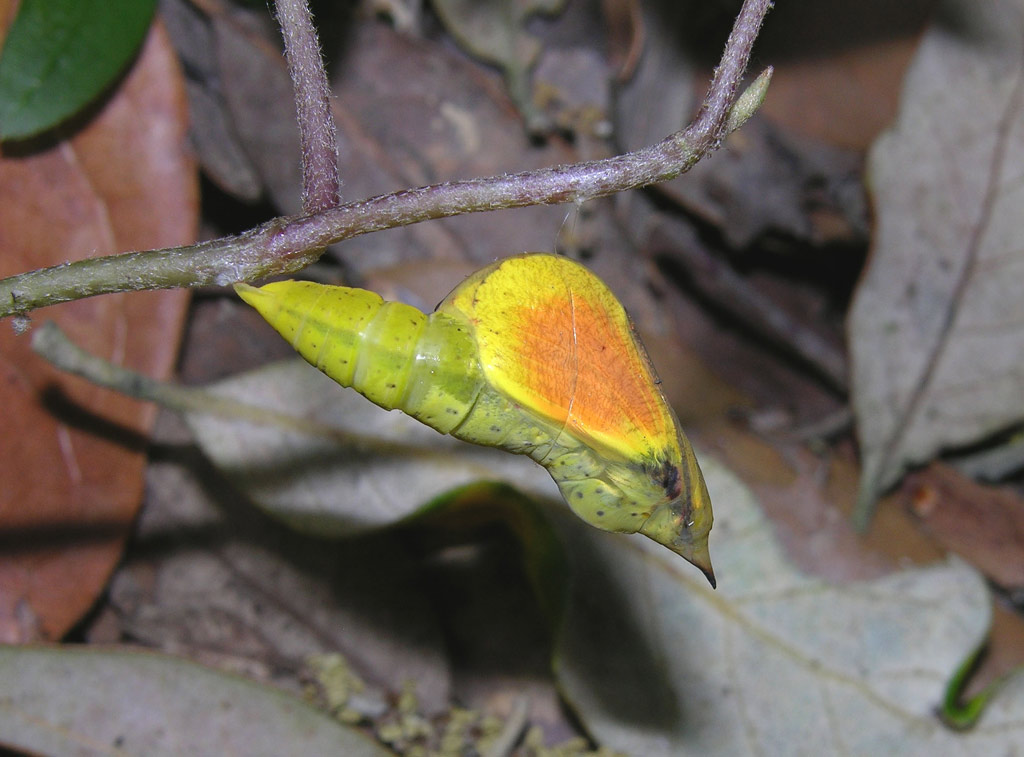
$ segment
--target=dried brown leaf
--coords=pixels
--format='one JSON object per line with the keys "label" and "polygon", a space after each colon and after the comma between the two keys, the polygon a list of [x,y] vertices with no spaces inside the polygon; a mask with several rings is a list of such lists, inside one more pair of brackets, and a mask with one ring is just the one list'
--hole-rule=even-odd
{"label": "dried brown leaf", "polygon": [[783,61],[775,66],[770,93],[760,113],[793,132],[838,146],[859,151],[866,150],[883,129],[890,124],[897,110],[902,78],[916,48],[917,36],[910,36],[899,39],[874,42],[825,57],[811,56]]}
{"label": "dried brown leaf", "polygon": [[225,79],[218,67],[216,38],[212,18],[188,0],[164,0],[160,7],[160,14],[188,76],[186,82],[190,114],[190,137],[203,170],[215,184],[227,193],[246,201],[257,201],[263,190],[262,181],[252,160],[246,153],[225,100],[224,88],[234,85]]}
{"label": "dried brown leaf", "polygon": [[867,149],[880,132],[892,122],[899,104],[902,79],[937,0],[905,0],[899,3],[871,0],[852,3],[842,0],[819,0],[813,3],[778,4],[757,45],[761,56],[775,67],[770,94],[759,112],[794,133],[861,152]]}
{"label": "dried brown leaf", "polygon": [[[522,125],[495,76],[439,44],[405,37],[378,23],[362,23],[354,32],[344,59],[332,68],[339,73],[333,85],[344,193],[347,198],[365,197],[410,186],[543,167],[574,160],[574,154],[556,141],[540,147],[531,146],[522,131]],[[361,271],[409,260],[437,259],[470,260],[481,264],[502,256],[528,250],[551,250],[567,213],[565,207],[545,206],[474,214],[348,239],[341,248],[345,260]]]}
{"label": "dried brown leaf", "polygon": [[261,37],[237,23],[224,13],[212,16],[212,22],[218,78],[222,80],[221,92],[234,130],[274,204],[285,213],[300,213],[302,193],[300,138],[295,112],[293,87],[280,52]]}
{"label": "dried brown leaf", "polygon": [[[57,373],[29,351],[28,340],[7,330],[0,330],[0,403],[4,408],[5,431],[0,440],[0,540],[0,637],[7,641],[60,637],[90,606],[111,572],[140,500],[144,459],[141,449],[154,409]],[[17,156],[6,149],[0,166],[0,266],[4,275],[69,260],[124,250],[184,244],[194,239],[197,209],[196,174],[185,143],[186,112],[179,69],[162,28],[155,26],[132,73],[94,119],[70,139],[45,146],[29,146]],[[184,291],[109,296],[75,302],[46,313],[87,349],[150,375],[165,376],[171,372],[187,296]]]}
{"label": "dried brown leaf", "polygon": [[976,566],[996,583],[1011,590],[1018,591],[1024,589],[1024,502],[1015,490],[979,485],[945,465],[933,464],[926,469],[909,476],[903,488],[911,492],[910,509],[920,520],[925,530],[942,546],[962,556]]}
{"label": "dried brown leaf", "polygon": [[[817,244],[838,240],[846,242],[864,237],[864,208],[859,177],[860,155],[825,143],[794,136],[772,122],[756,115],[743,129],[730,135],[720,150],[679,177],[655,188],[687,211],[719,229],[729,246],[740,250],[769,232]],[[660,140],[690,119],[711,73],[685,36],[694,34],[695,11],[688,3],[645,3],[647,36],[645,50],[633,79],[622,86],[616,99],[615,130],[620,145],[631,150]],[[635,227],[640,228],[637,193],[629,193],[615,198]]]}

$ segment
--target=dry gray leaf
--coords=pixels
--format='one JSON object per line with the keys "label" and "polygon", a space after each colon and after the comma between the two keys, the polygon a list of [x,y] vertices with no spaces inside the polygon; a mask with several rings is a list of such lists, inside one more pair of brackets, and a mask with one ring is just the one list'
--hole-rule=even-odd
{"label": "dry gray leaf", "polygon": [[157,755],[211,754],[278,755],[293,754],[342,754],[348,757],[385,757],[391,753],[363,734],[341,724],[289,694],[185,661],[150,653],[73,648],[41,648],[9,647],[0,649],[0,676],[5,682],[0,705],[0,745],[37,754],[94,755],[120,754]]}
{"label": "dry gray leaf", "polygon": [[1019,283],[1024,265],[1024,179],[1024,70],[1022,66],[1023,0],[992,0],[951,2],[926,34],[908,74],[897,124],[874,145],[868,166],[878,221],[873,254],[854,301],[848,325],[853,369],[853,400],[863,458],[861,521],[866,521],[872,501],[911,465],[929,460],[942,449],[968,444],[1024,419],[1024,304]]}
{"label": "dry gray leaf", "polygon": [[122,634],[136,641],[300,692],[300,678],[310,656],[343,652],[379,699],[401,690],[407,680],[415,680],[415,692],[423,710],[432,715],[447,707],[450,694],[449,661],[436,617],[414,563],[397,537],[385,534],[340,545],[294,534],[239,500],[237,492],[208,474],[181,421],[169,413],[160,415],[146,478],[146,498],[132,548],[111,582],[110,597]]}
{"label": "dry gray leaf", "polygon": [[306,534],[335,537],[358,534],[394,524],[455,487],[483,480],[506,481],[533,495],[561,499],[547,472],[527,458],[511,455],[503,451],[471,445],[441,434],[398,411],[386,412],[351,390],[343,388],[303,361],[296,358],[214,384],[210,390],[235,399],[309,420],[308,432],[256,425],[218,416],[192,414],[186,419],[200,446],[218,468],[257,505]]}

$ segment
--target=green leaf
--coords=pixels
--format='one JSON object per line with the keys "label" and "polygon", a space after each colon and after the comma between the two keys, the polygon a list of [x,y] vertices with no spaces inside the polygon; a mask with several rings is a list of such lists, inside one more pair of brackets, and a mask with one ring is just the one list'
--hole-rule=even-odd
{"label": "green leaf", "polygon": [[390,752],[360,733],[341,724],[289,694],[183,660],[147,652],[115,651],[68,647],[59,648],[0,647],[0,677],[5,683],[0,702],[0,745],[41,754],[136,754],[159,755],[210,754],[280,755],[289,754],[334,754],[355,757],[386,757]]}
{"label": "green leaf", "polygon": [[23,0],[0,55],[0,139],[26,138],[52,127],[78,112],[111,84],[137,51],[148,29],[155,7],[155,0]]}
{"label": "green leaf", "polygon": [[972,674],[977,670],[979,662],[985,651],[984,644],[973,655],[966,659],[949,683],[940,712],[942,718],[950,727],[959,730],[968,730],[976,725],[992,697],[997,693],[1005,681],[1001,679],[990,684],[982,691],[965,701],[961,701],[961,696]]}

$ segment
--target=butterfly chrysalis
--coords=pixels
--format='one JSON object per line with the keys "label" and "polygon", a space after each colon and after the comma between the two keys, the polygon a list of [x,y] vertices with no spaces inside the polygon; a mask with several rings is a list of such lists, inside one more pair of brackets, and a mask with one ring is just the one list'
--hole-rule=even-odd
{"label": "butterfly chrysalis", "polygon": [[686,558],[715,583],[707,542],[713,518],[709,496],[693,451],[659,387],[655,373],[622,305],[599,278],[570,259],[539,253],[530,253],[500,260],[467,278],[429,315],[365,290],[297,281],[274,282],[258,289],[241,283],[235,289],[312,365],[386,409],[399,409],[446,435],[528,456],[547,468],[572,510],[590,524],[607,531],[644,534]]}

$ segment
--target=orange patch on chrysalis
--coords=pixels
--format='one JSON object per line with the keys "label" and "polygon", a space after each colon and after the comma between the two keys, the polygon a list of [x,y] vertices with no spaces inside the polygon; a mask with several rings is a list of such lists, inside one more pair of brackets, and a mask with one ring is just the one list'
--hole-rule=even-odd
{"label": "orange patch on chrysalis", "polygon": [[628,316],[616,298],[596,276],[570,260],[545,256],[521,256],[503,261],[458,295],[453,304],[468,315],[475,324],[481,362],[491,384],[539,416],[565,428],[578,439],[629,459],[653,454],[676,444],[676,432],[673,418],[658,387],[646,356],[636,341]]}

